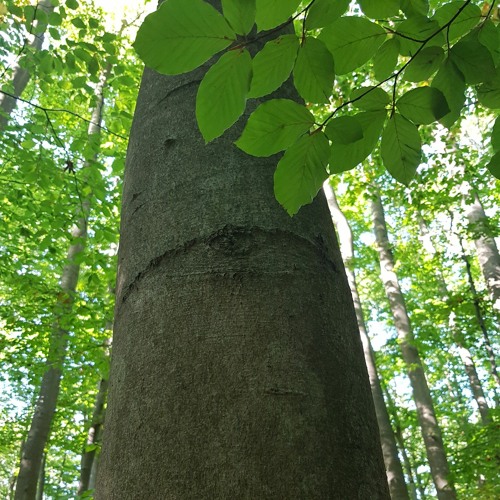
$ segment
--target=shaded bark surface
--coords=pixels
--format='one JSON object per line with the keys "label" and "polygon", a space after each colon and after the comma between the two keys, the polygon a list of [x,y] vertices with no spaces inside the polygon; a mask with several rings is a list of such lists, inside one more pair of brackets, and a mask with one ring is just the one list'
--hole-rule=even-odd
{"label": "shaded bark surface", "polygon": [[[16,63],[13,69],[12,85],[13,89],[13,95],[17,97],[21,96],[27,85],[31,77],[31,75],[27,69]],[[6,126],[10,118],[11,113],[16,108],[17,100],[12,96],[0,92],[0,131]],[[33,37],[33,41],[29,45],[29,49],[36,51],[40,50],[43,44],[46,24],[41,25],[40,22],[35,20],[33,24],[37,24],[37,29],[38,33]],[[37,10],[39,9],[48,14],[54,10],[54,6],[50,0],[41,0],[37,5]],[[36,10],[35,15],[36,18]]]}
{"label": "shaded bark surface", "polygon": [[323,188],[325,192],[332,218],[338,233],[347,277],[354,305],[363,348],[364,355],[370,381],[371,391],[376,413],[388,483],[392,499],[405,499],[409,498],[402,467],[399,457],[395,438],[383,394],[377,370],[374,352],[368,335],[363,313],[362,306],[357,287],[356,278],[353,266],[354,251],[352,230],[347,219],[339,207],[335,194],[328,181],[326,181]]}
{"label": "shaded bark surface", "polygon": [[[242,130],[243,120],[222,137],[205,146],[195,123],[195,95],[206,66],[189,74],[169,78],[148,70],[144,72],[130,139],[125,172],[114,336],[107,416],[95,498],[99,500],[150,498],[175,499],[191,498],[246,499],[306,498],[313,499],[389,499],[373,407],[353,306],[324,195],[290,219],[273,195],[273,175],[278,157],[256,158],[244,154],[232,144]],[[287,89],[278,91],[278,97],[294,97]]]}
{"label": "shaded bark surface", "polygon": [[[21,458],[19,473],[16,486],[15,500],[31,500],[35,499],[38,478],[44,449],[48,440],[51,425],[55,413],[62,375],[62,368],[66,355],[68,340],[68,326],[80,270],[80,255],[84,249],[84,244],[87,237],[87,219],[90,209],[90,197],[83,200],[80,209],[80,216],[71,232],[73,243],[68,249],[67,260],[62,272],[60,284],[61,289],[54,313],[54,321],[50,339],[49,351],[39,393],[35,405],[35,410]],[[106,71],[96,91],[96,104],[92,114],[92,122],[89,126],[89,135],[100,132],[99,126],[102,120],[103,94],[108,73]],[[91,167],[89,162],[84,168]]]}
{"label": "shaded bark surface", "polygon": [[378,193],[372,193],[371,207],[373,222],[380,262],[381,276],[389,302],[398,336],[402,356],[405,363],[412,388],[419,423],[424,441],[427,456],[438,498],[442,500],[456,499],[456,495],[450,479],[450,474],[440,428],[436,416],[432,399],[425,375],[421,359],[415,344],[403,294],[401,290],[397,276],[394,270],[394,260],[390,246],[383,207]]}

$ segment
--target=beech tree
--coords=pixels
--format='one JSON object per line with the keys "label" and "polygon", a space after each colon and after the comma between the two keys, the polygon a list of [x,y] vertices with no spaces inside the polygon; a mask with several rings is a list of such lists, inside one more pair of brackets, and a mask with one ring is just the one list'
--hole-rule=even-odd
{"label": "beech tree", "polygon": [[[249,498],[347,497],[389,498],[376,425],[353,307],[326,201],[323,196],[291,220],[277,203],[271,190],[275,158],[257,160],[237,150],[233,142],[242,130],[242,121],[226,135],[206,146],[196,124],[195,96],[199,82],[211,64],[186,75],[168,78],[148,69],[144,73],[130,139],[125,176],[112,363],[105,435],[95,498],[179,497],[220,498],[243,495]],[[211,25],[224,19],[209,5],[201,22]],[[289,85],[278,94],[294,107],[296,97]]]}
{"label": "beech tree", "polygon": [[[476,243],[498,244],[498,131],[499,16],[496,2],[423,0],[220,0],[168,0],[142,24],[133,47],[147,65],[130,144],[125,180],[116,330],[117,348],[111,380],[111,407],[102,428],[102,404],[108,378],[106,322],[112,321],[112,285],[123,159],[141,65],[108,28],[93,0],[4,1],[0,3],[1,95],[20,104],[4,124],[0,144],[0,364],[0,496],[13,497],[19,453],[28,434],[48,357],[60,270],[69,242],[67,230],[81,212],[81,201],[91,195],[96,208],[90,216],[86,251],[77,257],[81,278],[61,321],[67,328],[68,343],[57,405],[36,482],[38,498],[91,497],[102,429],[107,436],[97,498],[108,498],[112,489],[117,497],[156,496],[167,480],[172,495],[245,496],[388,497],[376,427],[356,324],[323,196],[312,202],[325,179],[330,175],[353,229],[357,286],[373,348],[362,337],[372,376],[374,358],[412,499],[436,496],[429,465],[379,273],[375,248],[368,243],[369,226],[363,197],[364,167],[384,164],[374,179],[383,196],[408,313],[447,449],[450,470],[459,498],[497,498],[495,446],[498,413],[494,396],[498,320]],[[99,151],[88,136],[90,100],[106,62],[112,63]],[[434,256],[425,253],[414,214],[419,210],[437,246]],[[486,217],[478,223],[466,218],[473,199],[463,181],[474,187]],[[31,75],[21,98],[13,83],[17,66]],[[30,48],[32,39],[45,32],[45,43]],[[141,477],[151,490],[144,493],[134,481]],[[79,168],[98,153],[93,169]],[[362,482],[372,467],[371,483]],[[398,453],[391,443],[393,465]]]}

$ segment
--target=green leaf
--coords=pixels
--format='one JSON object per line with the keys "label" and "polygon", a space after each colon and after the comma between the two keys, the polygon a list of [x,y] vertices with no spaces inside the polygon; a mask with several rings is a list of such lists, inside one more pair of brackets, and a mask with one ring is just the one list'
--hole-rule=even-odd
{"label": "green leaf", "polygon": [[82,29],[86,29],[86,25],[81,18],[77,17],[72,19],[71,18],[71,23],[77,28]]}
{"label": "green leaf", "polygon": [[77,0],[66,0],[65,4],[69,9],[74,10],[78,9],[79,4],[78,4]]}
{"label": "green leaf", "polygon": [[301,0],[256,0],[256,19],[258,31],[268,30],[274,28],[288,20],[296,10]]}
{"label": "green leaf", "polygon": [[445,41],[443,33],[441,32],[431,38],[431,36],[438,32],[439,28],[437,21],[431,20],[424,16],[417,15],[400,23],[397,28],[396,32],[401,34],[400,41],[400,53],[404,56],[413,56],[422,45],[424,41],[428,40],[426,46],[442,46]]}
{"label": "green leaf", "polygon": [[391,99],[387,93],[379,87],[369,86],[364,87],[360,87],[352,92],[350,96],[350,99],[357,108],[369,111],[378,111],[383,110],[391,103]]}
{"label": "green leaf", "polygon": [[163,74],[178,74],[190,71],[198,67],[218,52],[229,46],[237,37],[220,13],[207,3],[201,0],[168,0],[161,5],[157,11],[147,16],[139,29],[134,45],[137,52],[146,65]]}
{"label": "green leaf", "polygon": [[366,16],[375,19],[382,19],[394,16],[398,14],[400,9],[400,0],[358,0],[359,5]]}
{"label": "green leaf", "polygon": [[386,33],[383,28],[365,18],[347,16],[339,19],[323,29],[319,37],[326,45],[333,55],[337,74],[345,74],[361,66],[365,63],[373,56],[384,41],[386,37]]}
{"label": "green leaf", "polygon": [[453,21],[447,30],[447,35],[449,42],[451,42],[467,33],[478,24],[481,19],[481,9],[476,5],[470,3],[464,7],[465,3],[461,0],[448,3],[437,9],[433,17],[439,24],[439,26],[443,27],[452,20],[462,6],[463,8],[461,12]]}
{"label": "green leaf", "polygon": [[[330,173],[338,173],[352,169],[368,157],[375,147],[381,134],[387,113],[384,111],[370,111],[368,112],[363,112],[353,116],[361,125],[363,133],[362,139],[344,144],[340,142],[333,142],[331,147],[330,164]],[[327,133],[334,135],[333,129],[327,127]]]}
{"label": "green leaf", "polygon": [[432,82],[431,86],[441,91],[446,99],[450,112],[438,121],[449,129],[459,117],[465,102],[465,93],[466,85],[462,73],[458,70],[453,62],[448,57],[442,64],[438,72]]}
{"label": "green leaf", "polygon": [[429,124],[440,119],[451,111],[442,92],[436,88],[428,87],[420,87],[411,90],[403,95],[397,102],[397,108],[404,117],[416,124]]}
{"label": "green leaf", "polygon": [[487,48],[492,56],[496,67],[500,62],[500,35],[495,25],[492,21],[488,19],[473,33],[477,36],[478,41]]}
{"label": "green leaf", "polygon": [[479,102],[484,106],[488,108],[495,109],[500,109],[500,74],[497,73],[496,77],[490,81],[485,83],[479,87],[477,91],[478,97]]}
{"label": "green leaf", "polygon": [[329,139],[334,143],[347,145],[363,139],[364,135],[363,128],[359,120],[354,116],[343,116],[330,120],[325,130],[325,132]]}
{"label": "green leaf", "polygon": [[253,60],[253,73],[250,91],[247,97],[256,98],[269,94],[281,86],[283,82],[287,80],[293,68],[296,59],[299,46],[299,40],[296,35],[291,34],[281,36],[266,43],[263,49],[257,53]]}
{"label": "green leaf", "polygon": [[196,100],[196,116],[200,130],[206,143],[219,136],[228,128],[235,123],[244,111],[246,103],[246,97],[250,84],[252,63],[250,53],[246,50],[230,51],[224,54],[208,71],[200,84]]}
{"label": "green leaf", "polygon": [[416,126],[405,118],[397,113],[395,113],[387,124],[382,135],[381,146],[381,154],[385,167],[394,178],[400,182],[406,185],[413,179],[421,159],[421,140]]}
{"label": "green leaf", "polygon": [[329,145],[328,140],[322,131],[311,134],[306,134],[287,150],[279,162],[274,175],[274,190],[276,199],[292,217],[302,206],[311,203],[328,176],[326,169],[329,153]]}
{"label": "green leaf", "polygon": [[241,137],[236,141],[236,145],[241,149],[251,155],[262,157],[270,156],[289,147],[296,142],[299,137],[307,132],[314,123],[314,117],[305,107],[291,100],[283,99],[274,99],[261,104],[250,116]]}
{"label": "green leaf", "polygon": [[222,5],[224,17],[225,17],[235,32],[241,35],[247,35],[251,30],[255,23],[256,11],[256,7],[255,0],[222,0]]}
{"label": "green leaf", "polygon": [[487,169],[489,170],[492,175],[498,179],[500,179],[500,152],[498,152],[492,157],[490,161],[487,165]]}
{"label": "green leaf", "polygon": [[400,42],[398,38],[394,37],[388,40],[383,44],[375,55],[373,61],[373,65],[375,77],[380,81],[384,80],[390,76],[391,76],[397,65],[400,47]]}
{"label": "green leaf", "polygon": [[429,0],[401,0],[401,8],[407,17],[422,16],[426,16],[429,10]]}
{"label": "green leaf", "polygon": [[492,147],[495,152],[499,152],[500,150],[500,117],[497,117],[494,124],[491,135],[491,141]]}
{"label": "green leaf", "polygon": [[332,90],[335,77],[333,57],[326,47],[323,42],[313,37],[307,37],[299,50],[293,73],[294,77],[294,84],[299,93],[305,101],[316,103],[328,103]]}
{"label": "green leaf", "polygon": [[433,47],[426,47],[419,52],[410,62],[404,72],[403,76],[407,81],[418,82],[426,80],[436,72],[444,58],[444,50],[440,47],[435,46]]}
{"label": "green leaf", "polygon": [[450,58],[461,72],[463,74],[466,83],[473,84],[482,83],[491,80],[496,74],[494,61],[488,49],[477,40],[461,40],[450,49]]}
{"label": "green leaf", "polygon": [[316,0],[309,10],[307,15],[306,26],[307,29],[316,29],[324,27],[341,17],[346,11],[350,3],[350,0],[338,0],[334,1],[330,0]]}

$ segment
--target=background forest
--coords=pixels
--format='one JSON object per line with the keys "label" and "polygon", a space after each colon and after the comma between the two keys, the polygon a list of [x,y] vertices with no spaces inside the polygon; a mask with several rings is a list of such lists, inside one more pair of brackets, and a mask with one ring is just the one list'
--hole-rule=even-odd
{"label": "background forest", "polygon": [[[119,228],[121,185],[128,138],[143,65],[131,45],[144,16],[156,7],[149,3],[128,8],[123,0],[113,11],[91,0],[5,0],[0,3],[0,449],[0,498],[14,498],[21,452],[35,418],[50,429],[37,482],[37,499],[91,498],[102,436],[110,354]],[[392,433],[410,499],[434,498],[436,494],[418,419],[414,394],[408,375],[420,361],[428,384],[458,498],[499,499],[500,432],[497,421],[500,384],[497,361],[500,310],[499,183],[486,167],[500,144],[495,111],[481,105],[472,91],[468,91],[462,117],[448,130],[438,123],[420,126],[424,154],[415,179],[405,187],[388,174],[375,152],[356,168],[331,176],[325,188],[355,301],[368,364],[374,358],[377,374],[369,369],[372,385],[379,382]],[[335,80],[338,93],[380,80],[381,62],[375,60]],[[489,20],[498,37],[498,10],[494,3],[473,2]],[[35,412],[40,394],[54,403],[55,412],[40,416]],[[339,102],[308,105],[317,117],[325,117]],[[366,2],[359,2],[349,6],[355,14]],[[446,2],[430,1],[431,12]]]}

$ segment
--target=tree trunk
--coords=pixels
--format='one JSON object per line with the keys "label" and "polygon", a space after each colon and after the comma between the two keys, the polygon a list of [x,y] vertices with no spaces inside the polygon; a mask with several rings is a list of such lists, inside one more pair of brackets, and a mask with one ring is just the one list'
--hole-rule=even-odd
{"label": "tree trunk", "polygon": [[[125,172],[114,334],[106,428],[97,481],[96,500],[152,498],[173,499],[294,499],[389,498],[375,418],[353,307],[326,201],[323,194],[292,219],[276,202],[273,192],[273,174],[278,157],[256,158],[244,154],[232,144],[242,131],[243,119],[222,137],[205,146],[195,121],[195,98],[198,85],[210,64],[183,76],[166,77],[145,69],[131,132]],[[295,98],[288,86],[273,94],[277,97]]]}
{"label": "tree trunk", "polygon": [[419,424],[421,428],[431,472],[439,500],[447,500],[456,498],[455,492],[450,479],[450,475],[440,429],[436,417],[431,396],[420,357],[415,345],[412,331],[403,295],[399,285],[398,279],[394,271],[394,262],[389,242],[383,207],[378,193],[372,193],[371,207],[375,233],[380,262],[381,276],[391,308],[402,354],[410,381],[416,406]]}
{"label": "tree trunk", "polygon": [[[86,445],[81,460],[79,487],[77,493],[79,496],[89,489],[91,489],[90,482],[95,463],[98,455],[96,446],[101,443],[103,426],[105,414],[105,407],[109,383],[107,378],[102,378],[99,384],[98,392],[96,396],[89,429],[87,433]],[[106,356],[109,357],[109,350],[111,343],[111,339],[107,339],[105,347]],[[111,333],[113,326],[112,321],[108,321],[105,328]]]}
{"label": "tree trunk", "polygon": [[372,395],[374,403],[380,435],[387,478],[392,499],[409,499],[408,493],[394,435],[386,405],[384,399],[377,371],[375,357],[367,331],[360,298],[358,292],[353,263],[354,251],[352,230],[346,217],[340,209],[333,190],[327,180],[323,186],[332,218],[338,233],[341,246],[341,252],[353,301],[362,342],[365,360],[369,376]]}
{"label": "tree trunk", "polygon": [[[27,69],[20,66],[18,61],[13,68],[12,84],[13,88],[13,95],[17,97],[21,96],[27,85],[31,77],[30,73]],[[4,129],[8,122],[12,112],[16,106],[17,102],[16,98],[0,92],[0,130]],[[31,51],[37,51],[41,49],[44,39],[46,24],[35,21],[37,24],[37,34],[33,35],[33,39],[29,46]],[[54,10],[54,6],[50,0],[40,0],[37,5],[37,9],[43,10],[47,15]]]}
{"label": "tree trunk", "polygon": [[480,299],[476,287],[469,258],[465,251],[462,239],[459,235],[462,254],[462,259],[464,262],[469,283],[469,287],[472,297],[476,318],[482,333],[484,341],[484,346],[488,356],[490,364],[490,372],[496,384],[495,394],[497,394],[496,390],[500,387],[500,377],[497,366],[496,358],[486,325],[484,318]]}
{"label": "tree trunk", "polygon": [[[465,344],[461,334],[458,330],[455,319],[456,315],[452,310],[448,323],[459,351],[459,354],[469,381],[472,394],[478,406],[481,419],[483,424],[487,425],[491,420],[489,416],[489,408],[484,393],[481,382],[476,369],[472,354]],[[419,225],[420,233],[424,248],[429,254],[433,256],[437,254],[433,241],[424,218],[417,212],[417,217]],[[449,295],[447,286],[439,264],[438,263],[436,273],[439,290],[443,300],[446,300]],[[479,325],[484,328],[484,321],[482,321],[482,315],[480,315]],[[467,269],[470,280],[471,277],[470,270],[468,266]],[[475,292],[475,286],[472,291]]]}
{"label": "tree trunk", "polygon": [[469,226],[476,248],[479,264],[493,301],[493,307],[496,313],[500,315],[500,255],[495,240],[488,227],[488,219],[476,191],[473,191],[473,200],[472,204],[466,206],[466,215],[469,222]]}
{"label": "tree trunk", "polygon": [[101,438],[103,421],[104,421],[104,406],[106,401],[108,385],[108,380],[103,378],[100,382],[99,387],[94,406],[91,423],[88,433],[86,444],[86,448],[82,454],[79,486],[77,494],[81,495],[89,489],[90,478],[96,454],[96,450],[95,446],[100,442]]}
{"label": "tree trunk", "polygon": [[489,413],[489,408],[476,368],[471,352],[464,345],[455,323],[455,315],[452,311],[449,318],[449,324],[459,351],[459,354],[466,372],[473,397],[477,404],[483,426],[489,424],[491,420]]}
{"label": "tree trunk", "polygon": [[[387,404],[388,411],[394,423],[395,427],[394,435],[399,449],[401,453],[406,474],[409,479],[409,483],[408,484],[411,500],[425,499],[425,492],[416,469],[413,465],[406,446],[405,441],[395,405],[387,386],[382,386],[382,390]],[[417,492],[417,487],[420,494],[420,497]]]}
{"label": "tree trunk", "polygon": [[[39,394],[35,404],[35,409],[27,439],[23,451],[16,488],[15,500],[34,500],[36,493],[38,476],[44,449],[47,442],[57,402],[62,374],[62,368],[67,351],[69,321],[80,269],[80,255],[84,249],[84,245],[87,235],[87,219],[90,208],[90,198],[82,200],[80,217],[72,230],[72,238],[74,242],[68,249],[67,262],[63,270],[60,283],[61,289],[55,309],[55,318],[51,335],[48,357],[46,363],[46,370],[43,375]],[[102,118],[103,94],[108,73],[106,70],[96,91],[97,102],[92,114],[91,123],[88,130],[89,135],[99,133]],[[91,163],[85,163],[84,168],[90,167]]]}
{"label": "tree trunk", "polygon": [[46,459],[46,455],[44,452],[42,459],[39,475],[36,496],[36,500],[43,500],[45,483],[45,469]]}

